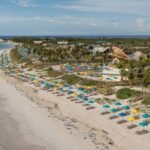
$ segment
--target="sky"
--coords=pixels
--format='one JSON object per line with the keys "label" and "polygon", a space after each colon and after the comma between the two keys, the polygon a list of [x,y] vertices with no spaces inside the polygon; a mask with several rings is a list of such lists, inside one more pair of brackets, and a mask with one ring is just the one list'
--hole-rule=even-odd
{"label": "sky", "polygon": [[150,0],[0,0],[0,36],[9,35],[70,35],[150,35]]}

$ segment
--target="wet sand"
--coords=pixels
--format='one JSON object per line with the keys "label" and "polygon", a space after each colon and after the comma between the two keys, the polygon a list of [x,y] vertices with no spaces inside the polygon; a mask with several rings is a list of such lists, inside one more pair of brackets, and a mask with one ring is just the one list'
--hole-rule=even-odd
{"label": "wet sand", "polygon": [[1,96],[0,97],[0,150],[43,150],[45,149],[37,145],[32,144],[28,142],[24,139],[22,135],[19,131],[18,123],[12,118],[10,113],[9,113],[5,110],[6,108],[6,103],[7,99],[6,99]]}

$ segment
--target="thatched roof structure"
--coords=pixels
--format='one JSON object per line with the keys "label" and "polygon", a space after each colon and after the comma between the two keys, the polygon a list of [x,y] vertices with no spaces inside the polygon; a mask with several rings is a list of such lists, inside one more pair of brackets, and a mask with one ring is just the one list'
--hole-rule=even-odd
{"label": "thatched roof structure", "polygon": [[128,55],[124,53],[124,52],[121,48],[114,46],[112,46],[111,49],[111,56],[112,56],[119,59],[129,60],[130,59]]}
{"label": "thatched roof structure", "polygon": [[99,84],[97,85],[97,89],[98,93],[105,95],[112,95],[113,93],[113,89],[110,87],[112,86],[110,86],[106,83],[102,83],[104,84]]}

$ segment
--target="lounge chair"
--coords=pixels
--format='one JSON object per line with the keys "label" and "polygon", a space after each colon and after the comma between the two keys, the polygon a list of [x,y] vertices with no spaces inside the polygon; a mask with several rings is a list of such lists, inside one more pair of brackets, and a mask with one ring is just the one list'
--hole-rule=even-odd
{"label": "lounge chair", "polygon": [[121,120],[117,122],[117,124],[121,124],[129,122],[126,120]]}
{"label": "lounge chair", "polygon": [[84,103],[84,101],[78,101],[75,103],[80,103],[78,104],[83,103]]}
{"label": "lounge chair", "polygon": [[89,106],[89,104],[83,104],[83,106]]}
{"label": "lounge chair", "polygon": [[133,124],[128,126],[127,125],[127,129],[132,129],[137,127],[137,125]]}
{"label": "lounge chair", "polygon": [[108,111],[104,111],[106,112],[102,112],[101,115],[106,115],[111,113]]}
{"label": "lounge chair", "polygon": [[67,99],[75,98],[71,96],[69,96],[71,97],[67,97]]}
{"label": "lounge chair", "polygon": [[116,109],[118,110],[116,111],[122,111],[124,109],[120,107]]}
{"label": "lounge chair", "polygon": [[59,94],[56,96],[64,96],[64,94]]}
{"label": "lounge chair", "polygon": [[133,117],[137,120],[140,119],[140,115],[136,115]]}
{"label": "lounge chair", "polygon": [[73,101],[71,102],[76,101],[79,99],[74,99],[76,98],[72,99],[69,101]]}
{"label": "lounge chair", "polygon": [[88,110],[95,109],[95,107],[93,106],[85,108]]}
{"label": "lounge chair", "polygon": [[149,133],[149,131],[147,130],[142,130],[140,131],[136,131],[136,134],[141,135]]}
{"label": "lounge chair", "polygon": [[149,124],[150,124],[150,120],[148,119],[146,119],[145,122]]}
{"label": "lounge chair", "polygon": [[132,113],[130,111],[126,111],[126,114],[129,115]]}
{"label": "lounge chair", "polygon": [[115,115],[108,118],[111,120],[119,118],[119,116]]}

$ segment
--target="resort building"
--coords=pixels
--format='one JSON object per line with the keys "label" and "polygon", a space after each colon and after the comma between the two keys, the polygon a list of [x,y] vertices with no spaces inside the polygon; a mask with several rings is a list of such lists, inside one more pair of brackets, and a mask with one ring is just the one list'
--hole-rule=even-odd
{"label": "resort building", "polygon": [[42,41],[33,41],[34,44],[42,44]]}
{"label": "resort building", "polygon": [[110,48],[108,47],[102,47],[98,45],[90,45],[88,48],[89,51],[94,53],[95,55],[96,52],[103,53],[107,51],[109,51]]}
{"label": "resort building", "polygon": [[147,58],[146,54],[145,54],[140,51],[137,51],[135,52],[130,55],[129,56],[129,57],[131,60],[140,61],[141,58]]}
{"label": "resort building", "polygon": [[60,45],[68,45],[68,41],[58,41],[57,44]]}

